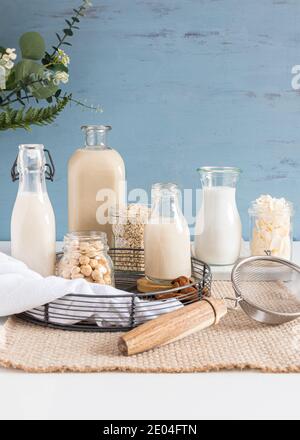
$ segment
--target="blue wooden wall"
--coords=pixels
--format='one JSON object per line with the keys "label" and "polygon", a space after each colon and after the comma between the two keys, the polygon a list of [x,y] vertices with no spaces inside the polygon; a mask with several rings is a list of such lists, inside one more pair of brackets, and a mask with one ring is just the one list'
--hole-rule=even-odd
{"label": "blue wooden wall", "polygon": [[[33,129],[31,133],[21,131],[0,133],[0,239],[9,239],[10,216],[17,188],[9,180],[9,171],[19,143],[30,142],[44,143],[53,153],[57,166],[56,182],[48,186],[56,213],[59,239],[63,236],[67,226],[66,169],[67,161],[73,150],[82,144],[80,126],[84,123],[109,123],[114,127],[110,137],[111,145],[118,149],[126,160],[129,188],[140,187],[147,189],[156,181],[176,181],[184,188],[197,188],[199,184],[196,168],[202,165],[239,165],[244,171],[239,187],[238,201],[244,224],[244,235],[248,232],[247,209],[250,201],[262,193],[270,193],[275,196],[285,196],[294,202],[299,211],[296,219],[295,236],[300,240],[300,94],[291,88],[291,67],[300,63],[300,2],[296,0],[94,0],[94,6],[73,40],[73,47],[69,50],[72,62],[70,88],[75,96],[103,106],[105,112],[100,115],[82,111],[75,107],[70,108],[50,127]],[[50,46],[55,40],[54,33],[63,27],[63,20],[77,4],[76,0],[1,0],[0,43],[14,48],[21,33],[28,30],[36,30],[42,32]]]}

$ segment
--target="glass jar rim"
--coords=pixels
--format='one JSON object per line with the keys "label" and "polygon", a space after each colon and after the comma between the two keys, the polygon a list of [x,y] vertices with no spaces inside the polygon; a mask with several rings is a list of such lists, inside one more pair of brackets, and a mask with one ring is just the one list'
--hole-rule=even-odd
{"label": "glass jar rim", "polygon": [[112,126],[108,125],[83,125],[82,127],[81,125],[81,130],[87,130],[85,131],[92,130],[102,132],[106,132],[112,130]]}
{"label": "glass jar rim", "polygon": [[198,168],[197,171],[202,174],[203,172],[203,174],[222,173],[241,174],[242,172],[242,170],[240,168],[236,167],[222,167],[208,166],[205,166]]}
{"label": "glass jar rim", "polygon": [[82,242],[99,241],[100,241],[104,244],[107,245],[108,239],[107,240],[107,235],[105,232],[97,231],[77,231],[75,232],[70,232],[65,235],[64,238],[65,241],[69,241],[78,240]]}
{"label": "glass jar rim", "polygon": [[179,187],[177,184],[169,182],[170,183],[157,183],[152,185],[152,196],[160,196],[160,195],[168,197],[169,196],[178,196],[180,191]]}
{"label": "glass jar rim", "polygon": [[[132,218],[136,218],[139,213],[141,212],[140,209],[144,209],[146,211],[141,213],[142,214],[146,213],[151,210],[151,205],[149,204],[135,203],[134,203],[122,206],[113,206],[109,209],[109,213],[110,217],[117,217]],[[137,208],[137,211],[134,210],[134,208]]]}
{"label": "glass jar rim", "polygon": [[44,145],[42,144],[20,144],[19,146],[19,150],[26,149],[31,150],[35,149],[40,150],[44,150]]}
{"label": "glass jar rim", "polygon": [[[250,203],[250,206],[248,210],[249,215],[255,216],[253,215],[261,214],[265,211],[265,207],[263,206],[258,204],[256,200],[255,200]],[[295,214],[294,205],[293,203],[287,200],[286,201],[286,205],[283,207],[276,209],[272,211],[276,214],[281,211],[281,212],[290,214],[292,216]]]}

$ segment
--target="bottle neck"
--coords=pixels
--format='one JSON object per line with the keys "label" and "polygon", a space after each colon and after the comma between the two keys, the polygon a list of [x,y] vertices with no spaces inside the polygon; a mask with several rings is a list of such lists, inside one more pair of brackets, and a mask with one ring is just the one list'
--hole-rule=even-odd
{"label": "bottle neck", "polygon": [[183,216],[179,203],[178,196],[171,196],[167,197],[165,196],[159,197],[159,196],[153,199],[152,208],[152,212],[151,216],[152,220],[161,222],[170,220],[181,219]]}
{"label": "bottle neck", "polygon": [[165,223],[176,221],[183,219],[183,214],[179,202],[179,190],[176,184],[170,183],[157,183],[152,186],[152,204],[151,221],[154,223]]}
{"label": "bottle neck", "polygon": [[204,188],[221,187],[225,187],[236,188],[240,173],[240,170],[236,168],[226,167],[220,168],[208,167],[204,167],[199,169],[202,186]]}
{"label": "bottle neck", "polygon": [[109,149],[108,145],[107,144],[107,132],[109,131],[110,127],[102,126],[96,127],[98,126],[94,127],[84,127],[85,133],[85,147],[86,149],[101,150],[105,150]]}
{"label": "bottle neck", "polygon": [[27,192],[41,194],[46,194],[47,192],[45,177],[45,176],[44,172],[30,172],[26,171],[20,174],[19,187],[19,193]]}
{"label": "bottle neck", "polygon": [[19,174],[19,193],[28,192],[32,193],[43,194],[47,193],[45,177],[45,170],[46,162],[44,152],[44,147],[41,145],[21,145],[19,148],[18,162],[17,166]]}

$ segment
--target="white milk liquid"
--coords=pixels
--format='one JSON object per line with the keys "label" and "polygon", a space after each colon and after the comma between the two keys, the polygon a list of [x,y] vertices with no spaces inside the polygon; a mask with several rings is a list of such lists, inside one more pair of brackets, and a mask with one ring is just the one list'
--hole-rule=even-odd
{"label": "white milk liquid", "polygon": [[236,189],[228,187],[203,188],[203,203],[197,221],[195,243],[195,254],[197,258],[209,264],[216,265],[230,265],[235,263],[240,254],[242,234],[242,229],[240,217],[237,208],[235,199]]}
{"label": "white milk liquid", "polygon": [[146,276],[152,279],[159,280],[173,280],[181,276],[191,277],[191,255],[190,232],[187,224],[182,225],[179,223],[171,223],[169,224],[147,224],[145,227],[145,268]]}
{"label": "white milk liquid", "polygon": [[101,231],[107,233],[110,245],[112,242],[112,227],[109,223],[109,210],[113,206],[124,203],[125,195],[125,168],[123,160],[117,151],[110,149],[92,149],[84,148],[76,151],[71,158],[69,162],[68,185],[69,223],[69,231]]}
{"label": "white milk liquid", "polygon": [[11,248],[12,256],[17,259],[22,261],[31,269],[46,277],[55,274],[56,242],[55,219],[53,209],[47,193],[38,194],[31,192],[24,192],[17,195],[12,215],[11,224]]}

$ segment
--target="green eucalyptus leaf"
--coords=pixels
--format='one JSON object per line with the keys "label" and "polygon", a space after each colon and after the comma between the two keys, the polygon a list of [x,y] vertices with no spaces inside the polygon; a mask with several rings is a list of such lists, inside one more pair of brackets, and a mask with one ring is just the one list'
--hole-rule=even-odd
{"label": "green eucalyptus leaf", "polygon": [[14,90],[16,86],[16,75],[15,68],[13,68],[10,73],[6,81],[6,90]]}
{"label": "green eucalyptus leaf", "polygon": [[39,64],[32,60],[27,59],[23,59],[25,60],[20,61],[15,67],[16,80],[19,81],[25,80],[27,78],[32,74],[37,74],[35,75],[42,74],[43,72],[43,66]]}
{"label": "green eucalyptus leaf", "polygon": [[53,96],[54,96],[58,89],[58,87],[52,83],[50,85],[44,86],[40,85],[33,88],[32,94],[35,98],[40,99],[47,99]]}
{"label": "green eucalyptus leaf", "polygon": [[66,34],[65,35],[69,36],[73,36],[73,33],[71,29],[65,28],[67,29],[65,29],[62,31]]}
{"label": "green eucalyptus leaf", "polygon": [[[44,73],[47,69],[42,65],[35,62],[31,60],[23,60],[16,65],[16,80],[21,81],[28,80],[31,75],[35,75],[39,78],[42,78]],[[46,99],[55,94],[58,89],[58,87],[51,83],[47,85],[45,85],[39,82],[34,82],[33,84],[29,84],[30,89],[33,96],[38,99]]]}
{"label": "green eucalyptus leaf", "polygon": [[27,32],[21,36],[19,42],[21,50],[22,56],[23,58],[33,60],[41,60],[45,53],[45,42],[42,36],[37,32]]}

